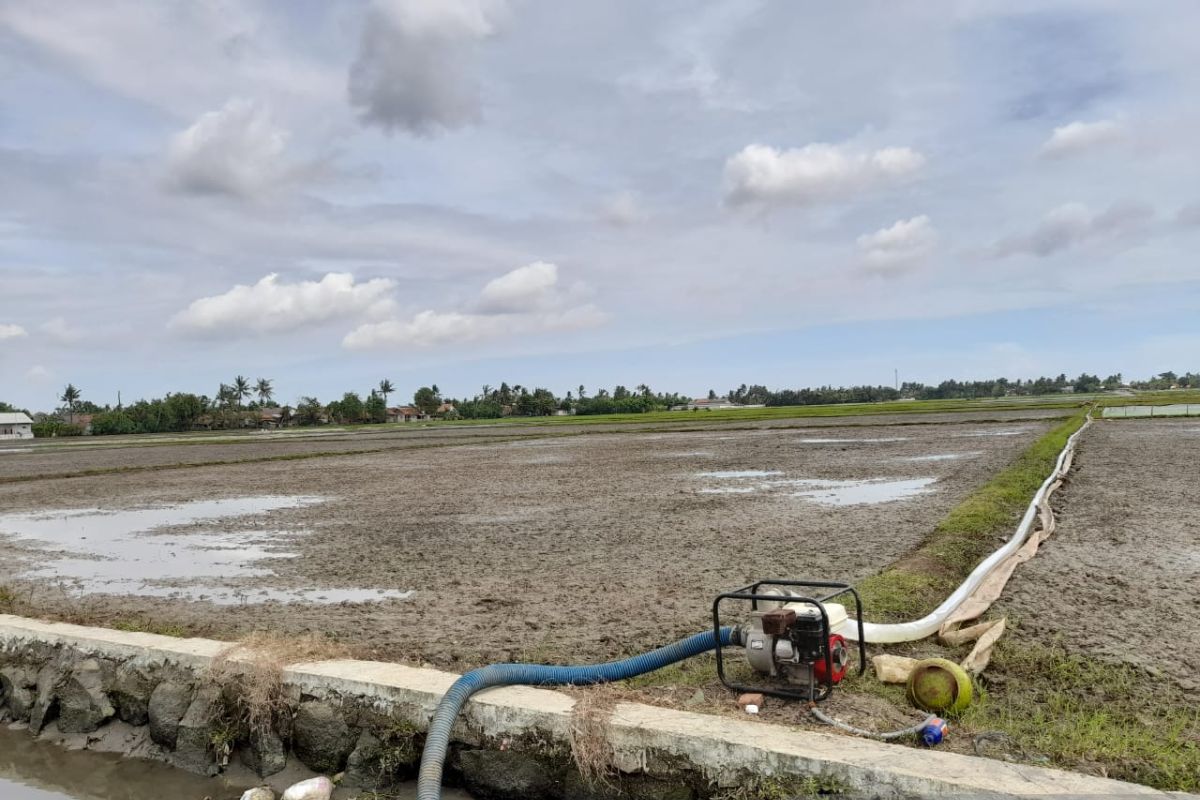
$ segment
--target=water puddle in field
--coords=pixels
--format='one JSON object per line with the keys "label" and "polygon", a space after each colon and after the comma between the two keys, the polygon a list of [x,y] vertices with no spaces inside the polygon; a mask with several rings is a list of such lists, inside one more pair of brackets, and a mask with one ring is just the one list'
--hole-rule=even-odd
{"label": "water puddle in field", "polygon": [[698,477],[720,479],[746,479],[767,477],[784,474],[780,471],[774,470],[729,470],[725,471],[713,471],[696,473]]}
{"label": "water puddle in field", "polygon": [[868,480],[824,481],[819,487],[794,493],[794,496],[803,498],[821,505],[834,506],[871,505],[902,500],[930,492],[929,488],[937,478],[918,478],[899,480]]}
{"label": "water puddle in field", "polygon": [[5,448],[0,450],[0,454],[13,454],[28,453],[32,452],[32,448]]}
{"label": "water puddle in field", "polygon": [[[269,561],[300,557],[286,548],[306,532],[265,526],[255,518],[273,511],[302,508],[324,502],[324,498],[309,496],[253,496],[120,511],[80,509],[0,515],[0,535],[38,552],[38,564],[17,577],[28,579],[54,581],[69,590],[83,594],[103,593],[204,600],[219,604],[250,603],[268,601],[316,603],[359,602],[408,597],[412,592],[355,588],[281,588],[261,586],[261,581],[275,576]],[[198,524],[226,520],[246,520],[242,530],[195,529]],[[229,579],[259,579],[239,585],[229,583]]]}
{"label": "water puddle in field", "polygon": [[894,460],[908,462],[935,462],[946,461],[977,457],[982,454],[982,451],[971,451],[960,453],[946,453],[920,456],[902,457]]}
{"label": "water puddle in field", "polygon": [[799,439],[799,443],[810,444],[829,444],[852,443],[887,443],[908,441],[910,437],[877,437],[873,438],[803,438]]}
{"label": "water puddle in field", "polygon": [[730,485],[707,486],[697,490],[699,494],[783,494],[804,499],[815,504],[830,506],[872,505],[902,500],[931,492],[931,486],[938,480],[933,477],[909,479],[853,479],[841,480],[802,478],[775,478],[768,480],[747,481],[748,478],[760,478],[783,474],[779,472],[749,471],[700,473],[702,477],[730,479],[736,481]]}

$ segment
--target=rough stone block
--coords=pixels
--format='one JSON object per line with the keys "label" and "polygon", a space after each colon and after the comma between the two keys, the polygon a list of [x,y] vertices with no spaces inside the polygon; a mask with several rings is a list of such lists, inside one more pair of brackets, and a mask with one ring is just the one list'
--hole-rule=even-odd
{"label": "rough stone block", "polygon": [[341,771],[356,743],[358,733],[349,727],[341,713],[330,705],[319,701],[308,701],[300,704],[293,723],[293,749],[298,759],[315,771],[331,774]]}
{"label": "rough stone block", "polygon": [[468,790],[474,795],[487,800],[523,800],[534,797],[562,797],[562,771],[534,756],[512,751],[466,750],[459,755],[459,767]]}
{"label": "rough stone block", "polygon": [[157,686],[151,694],[147,706],[147,713],[151,738],[156,743],[168,749],[175,749],[179,723],[191,704],[193,691],[191,686],[170,681],[164,681]]}
{"label": "rough stone block", "polygon": [[133,725],[145,725],[148,721],[149,703],[150,697],[157,683],[148,669],[133,662],[129,662],[117,668],[110,694],[120,720]]}
{"label": "rough stone block", "polygon": [[56,690],[59,706],[59,730],[63,733],[91,733],[116,714],[105,688],[112,682],[111,670],[94,659],[87,659],[75,665],[60,682]]}
{"label": "rough stone block", "polygon": [[4,703],[15,720],[22,722],[28,721],[36,696],[35,692],[37,676],[32,670],[19,666],[7,666],[0,670],[0,702]]}
{"label": "rough stone block", "polygon": [[57,713],[57,701],[55,690],[62,677],[62,664],[56,660],[45,665],[39,670],[36,683],[36,697],[30,713],[30,729],[36,735],[40,733],[45,724],[52,720]]}
{"label": "rough stone block", "polygon": [[273,730],[255,730],[250,733],[247,744],[240,751],[242,763],[264,779],[283,770],[287,763],[287,750],[279,735]]}
{"label": "rough stone block", "polygon": [[220,689],[207,685],[198,691],[177,726],[175,749],[172,760],[175,765],[190,772],[206,775],[214,775],[219,772],[217,738],[221,703]]}

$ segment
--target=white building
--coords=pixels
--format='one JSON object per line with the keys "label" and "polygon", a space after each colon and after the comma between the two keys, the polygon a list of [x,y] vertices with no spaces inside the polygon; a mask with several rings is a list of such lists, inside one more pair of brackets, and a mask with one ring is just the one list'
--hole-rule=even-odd
{"label": "white building", "polygon": [[0,413],[0,439],[26,439],[33,438],[32,427],[33,422],[31,418],[22,412],[5,413]]}

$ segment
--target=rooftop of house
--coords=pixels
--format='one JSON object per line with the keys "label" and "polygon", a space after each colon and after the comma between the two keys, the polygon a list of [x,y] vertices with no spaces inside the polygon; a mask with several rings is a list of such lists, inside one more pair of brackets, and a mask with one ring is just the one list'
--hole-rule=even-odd
{"label": "rooftop of house", "polygon": [[33,420],[29,416],[22,412],[4,412],[0,414],[0,424],[32,424]]}

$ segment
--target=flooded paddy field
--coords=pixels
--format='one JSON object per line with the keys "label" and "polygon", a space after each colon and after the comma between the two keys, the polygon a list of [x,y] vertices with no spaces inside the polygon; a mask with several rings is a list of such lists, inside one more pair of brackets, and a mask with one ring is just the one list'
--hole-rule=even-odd
{"label": "flooded paddy field", "polygon": [[[548,426],[428,429],[444,447],[395,446],[376,452],[265,462],[29,480],[0,484],[0,578],[30,611],[110,623],[134,619],[225,637],[265,628],[283,634],[316,631],[334,636],[367,657],[429,662],[451,668],[512,659],[584,662],[640,651],[706,627],[713,595],[758,578],[787,577],[857,581],[908,553],[951,508],[1007,464],[1053,423],[1036,415],[992,411],[981,419],[957,414],[795,420],[670,428],[564,425],[546,438]],[[142,463],[148,452],[165,463],[188,463],[203,446],[163,444],[79,450],[79,457]],[[298,439],[268,446],[328,448],[328,442]],[[46,454],[67,472],[73,449]],[[397,443],[417,441],[426,431],[388,434]],[[498,428],[519,438],[495,440]],[[384,434],[357,434],[354,443]]]}
{"label": "flooded paddy field", "polygon": [[1058,502],[1059,527],[1034,558],[1017,570],[1001,600],[999,609],[1019,619],[1021,626],[1048,641],[1061,640],[1071,649],[1092,656],[1141,666],[1148,664],[1189,692],[1200,691],[1200,471],[1196,457],[1200,450],[1200,424],[1195,419],[1099,421],[1081,438],[1073,476]]}
{"label": "flooded paddy field", "polygon": [[0,483],[43,476],[70,475],[95,471],[139,470],[264,459],[299,459],[333,453],[433,448],[477,441],[500,441],[531,437],[555,437],[653,430],[794,428],[800,426],[807,428],[890,425],[955,425],[1014,420],[1044,420],[1062,416],[1065,411],[1033,408],[1023,410],[846,416],[842,417],[784,418],[751,422],[707,422],[703,413],[681,413],[671,420],[646,423],[584,423],[567,420],[526,424],[512,422],[452,425],[396,424],[345,429],[293,428],[276,431],[63,438],[6,444],[0,449]]}

